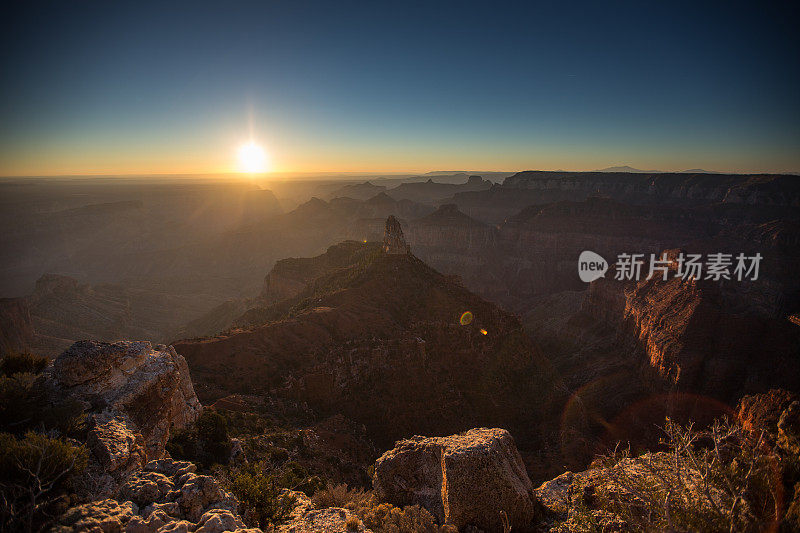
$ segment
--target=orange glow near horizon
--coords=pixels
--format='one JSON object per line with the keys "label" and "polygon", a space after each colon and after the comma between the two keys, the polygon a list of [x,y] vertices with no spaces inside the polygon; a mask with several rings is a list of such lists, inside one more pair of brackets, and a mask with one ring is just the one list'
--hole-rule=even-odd
{"label": "orange glow near horizon", "polygon": [[85,143],[43,146],[35,150],[13,145],[0,148],[0,176],[179,175],[253,174],[268,173],[272,175],[372,173],[379,174],[417,174],[434,171],[485,171],[517,172],[524,170],[548,170],[587,171],[624,164],[639,168],[654,168],[666,172],[697,168],[721,172],[745,173],[752,172],[795,172],[796,161],[775,158],[767,167],[754,164],[743,155],[741,159],[708,156],[700,159],[645,153],[633,157],[624,150],[606,152],[602,150],[575,152],[559,147],[532,147],[523,154],[510,149],[497,154],[489,147],[470,146],[461,148],[420,146],[384,150],[374,146],[348,146],[335,142],[328,144],[296,144],[272,135],[255,141],[243,140],[239,132],[229,131],[205,142],[195,143],[189,140],[139,144],[132,142]]}

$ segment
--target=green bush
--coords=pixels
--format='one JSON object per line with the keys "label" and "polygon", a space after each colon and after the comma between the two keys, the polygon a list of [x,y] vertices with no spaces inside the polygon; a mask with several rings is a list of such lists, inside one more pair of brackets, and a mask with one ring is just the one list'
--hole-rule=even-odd
{"label": "green bush", "polygon": [[240,503],[240,512],[246,523],[265,529],[286,519],[293,508],[294,500],[287,496],[281,496],[281,483],[269,463],[263,461],[232,469],[217,468],[215,474],[225,487],[235,495]]}
{"label": "green bush", "polygon": [[189,460],[199,464],[202,468],[209,468],[215,464],[226,464],[229,459],[231,445],[227,429],[227,423],[225,418],[211,409],[205,409],[192,428],[178,430],[173,433],[166,445],[167,450],[175,459]]}
{"label": "green bush", "polygon": [[87,462],[87,453],[84,447],[71,444],[63,440],[49,437],[35,432],[28,432],[22,439],[8,433],[0,433],[0,530],[22,530],[29,531],[41,529],[51,520],[54,514],[61,511],[58,505],[59,497],[66,491],[73,477],[85,469]]}
{"label": "green bush", "polygon": [[226,418],[211,409],[205,409],[197,421],[196,426],[199,439],[203,440],[207,442],[219,443],[228,441],[228,432]]}
{"label": "green bush", "polygon": [[28,353],[14,353],[13,352],[5,355],[0,361],[0,374],[7,376],[11,376],[20,373],[40,374],[48,364],[48,359],[44,357]]}

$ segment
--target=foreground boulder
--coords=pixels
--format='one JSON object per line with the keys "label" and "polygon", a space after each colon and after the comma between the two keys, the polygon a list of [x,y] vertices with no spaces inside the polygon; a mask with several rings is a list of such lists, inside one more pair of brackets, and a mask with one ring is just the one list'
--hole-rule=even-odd
{"label": "foreground boulder", "polygon": [[519,453],[509,432],[503,429],[476,428],[458,435],[426,438],[419,436],[400,441],[376,461],[373,482],[377,499],[401,506],[419,504],[433,514],[440,523],[446,523],[459,528],[469,525],[478,527],[486,531],[503,531],[504,514],[515,531],[528,529],[534,517],[533,488]]}
{"label": "foreground boulder", "polygon": [[144,449],[148,460],[162,457],[171,428],[182,428],[196,420],[202,408],[195,394],[185,359],[170,346],[158,345],[154,347],[146,341],[123,341],[112,343],[92,341],[81,341],[75,343],[55,360],[48,374],[56,393],[84,402],[101,434],[119,432],[121,424],[142,436]]}
{"label": "foreground boulder", "polygon": [[148,342],[123,341],[112,343],[81,340],[65,350],[41,376],[42,384],[55,401],[71,400],[82,408],[88,423],[86,445],[90,452],[88,468],[82,473],[83,480],[76,491],[81,500],[96,500],[109,497],[129,475],[142,469],[148,461],[162,458],[171,430],[185,427],[198,419],[202,407],[194,391],[185,359],[169,347],[162,345],[153,346]]}

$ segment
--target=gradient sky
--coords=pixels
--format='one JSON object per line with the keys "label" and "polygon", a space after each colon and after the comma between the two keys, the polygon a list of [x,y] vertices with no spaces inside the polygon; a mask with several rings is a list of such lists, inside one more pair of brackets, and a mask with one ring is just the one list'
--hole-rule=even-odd
{"label": "gradient sky", "polygon": [[280,171],[381,171],[570,169],[587,170],[625,164],[647,169],[678,170],[690,168],[745,172],[800,171],[800,22],[797,10],[776,3],[578,2],[503,3],[238,1],[222,2],[31,2],[3,12],[0,55],[0,175],[15,175],[226,172],[234,169],[236,148],[254,135]]}

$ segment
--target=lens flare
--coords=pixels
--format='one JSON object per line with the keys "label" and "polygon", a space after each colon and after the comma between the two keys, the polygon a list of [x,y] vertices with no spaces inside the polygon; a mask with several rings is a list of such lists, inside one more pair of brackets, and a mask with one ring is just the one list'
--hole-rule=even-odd
{"label": "lens flare", "polygon": [[481,328],[480,331],[481,334],[483,335],[487,335],[487,333],[488,333],[486,329]]}
{"label": "lens flare", "polygon": [[473,316],[472,312],[468,311],[466,311],[461,315],[460,320],[460,324],[462,325],[466,325],[470,324],[473,320]]}

